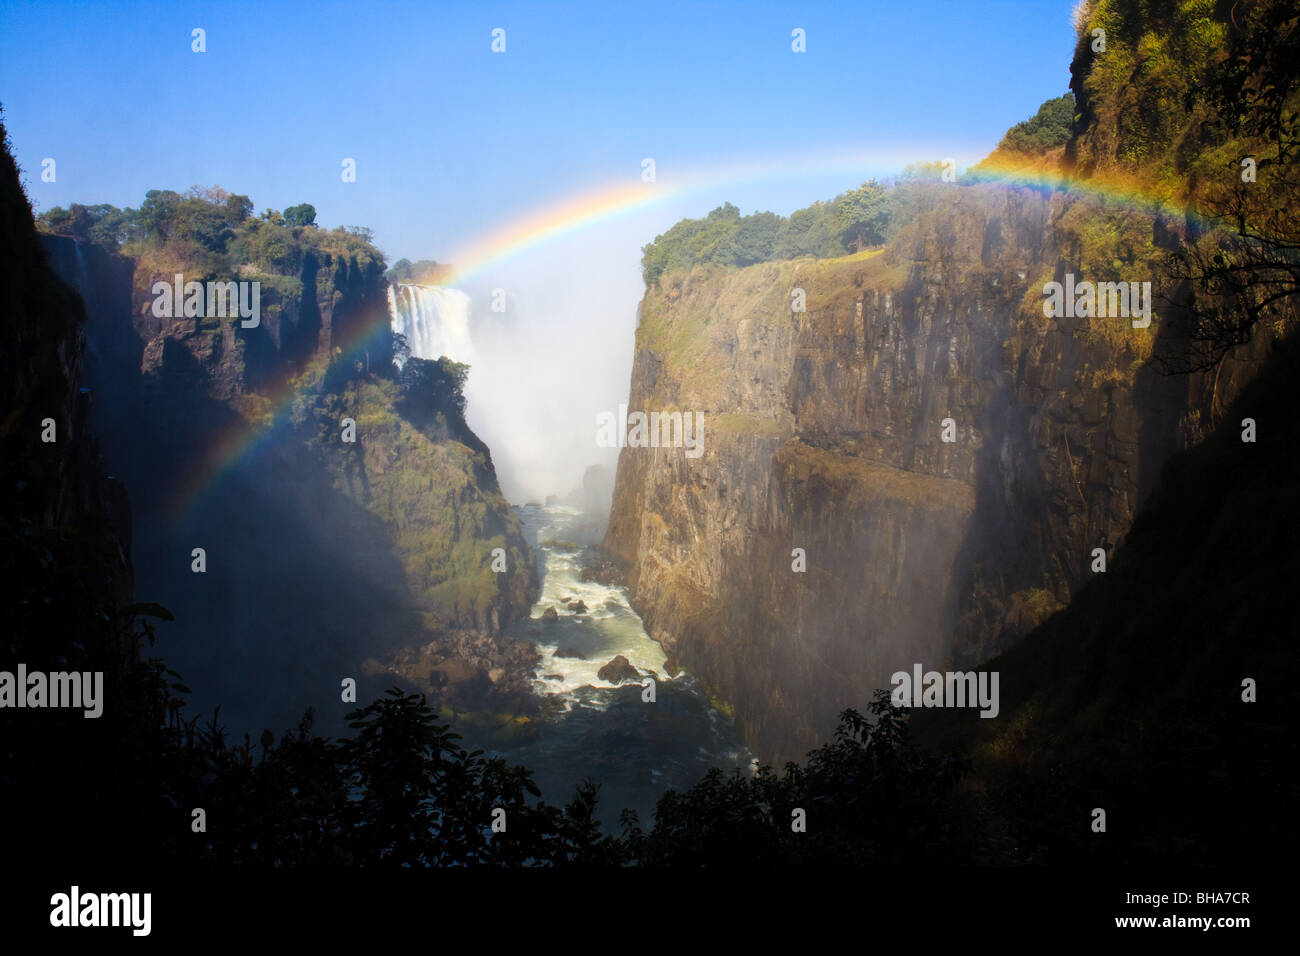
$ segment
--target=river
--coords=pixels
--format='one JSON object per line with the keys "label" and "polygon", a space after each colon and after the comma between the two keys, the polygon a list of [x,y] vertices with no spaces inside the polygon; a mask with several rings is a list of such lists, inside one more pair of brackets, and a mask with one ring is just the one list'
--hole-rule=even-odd
{"label": "river", "polygon": [[[732,720],[712,706],[696,680],[684,670],[671,679],[664,670],[665,652],[645,631],[623,588],[582,580],[580,572],[585,546],[595,543],[591,524],[576,507],[525,505],[516,509],[538,558],[542,591],[520,636],[534,643],[543,659],[536,669],[535,691],[554,702],[535,741],[496,753],[531,769],[547,803],[563,805],[569,801],[577,784],[588,776],[601,785],[598,813],[608,832],[619,833],[619,815],[624,808],[636,810],[645,829],[651,826],[655,802],[668,789],[684,790],[699,780],[710,767],[750,772],[754,760]],[[618,654],[623,656],[643,674],[655,676],[656,701],[643,702],[643,685],[629,681],[618,687],[599,678],[596,672]],[[555,656],[560,649],[580,652],[586,659]],[[565,604],[576,599],[586,604],[586,612],[572,610]],[[559,615],[551,621],[543,616],[550,607]]]}

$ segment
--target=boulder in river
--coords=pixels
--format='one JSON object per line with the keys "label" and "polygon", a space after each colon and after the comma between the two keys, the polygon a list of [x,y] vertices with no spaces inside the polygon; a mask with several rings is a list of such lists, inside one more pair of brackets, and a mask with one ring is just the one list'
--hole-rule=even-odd
{"label": "boulder in river", "polygon": [[587,655],[577,649],[570,647],[560,647],[555,653],[555,658],[568,658],[584,660],[588,659]]}
{"label": "boulder in river", "polygon": [[558,613],[555,607],[551,606],[552,607],[547,607],[541,616],[541,619],[546,620],[554,620],[558,619]]}
{"label": "boulder in river", "polygon": [[617,684],[630,680],[637,681],[641,676],[638,670],[622,655],[618,655],[598,670],[597,676],[602,680]]}

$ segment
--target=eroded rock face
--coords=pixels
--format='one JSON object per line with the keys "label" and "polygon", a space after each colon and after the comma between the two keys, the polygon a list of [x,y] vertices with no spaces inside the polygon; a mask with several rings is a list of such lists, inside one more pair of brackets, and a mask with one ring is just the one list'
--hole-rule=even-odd
{"label": "eroded rock face", "polygon": [[[517,712],[529,694],[527,659],[498,649],[452,648],[464,633],[494,635],[528,614],[538,590],[538,572],[518,520],[500,491],[489,451],[461,420],[446,416],[431,424],[410,413],[381,348],[300,388],[289,388],[292,377],[317,344],[328,344],[348,326],[387,315],[384,277],[373,268],[320,271],[304,262],[301,285],[318,293],[316,304],[262,284],[260,326],[249,329],[226,319],[154,317],[149,283],[175,269],[106,253],[93,245],[48,235],[42,239],[55,270],[87,301],[85,367],[68,370],[95,393],[94,427],[108,468],[139,504],[122,522],[137,566],[137,589],[172,610],[181,626],[161,636],[163,653],[191,681],[196,709],[211,711],[219,702],[229,727],[293,726],[306,705],[316,705],[326,734],[343,731],[337,688],[369,659],[423,687],[434,665],[411,668],[412,655],[438,637],[455,678],[464,663],[468,677],[444,683],[475,703],[502,701]],[[206,548],[208,567],[201,579],[190,571],[189,556],[194,547]],[[339,440],[344,418],[359,422],[355,442]],[[506,551],[506,572],[490,570],[495,547]]]}
{"label": "eroded rock face", "polygon": [[[1042,285],[1073,268],[1053,225],[1068,202],[1023,190],[956,188],[885,253],[834,260],[802,260],[664,277],[644,298],[628,408],[704,413],[704,454],[691,460],[681,448],[623,448],[605,549],[626,568],[632,600],[651,636],[730,704],[751,745],[767,760],[797,759],[829,736],[843,707],[865,708],[873,692],[914,664],[972,666],[1004,648],[1070,597],[1089,576],[1092,548],[1114,552],[1168,456],[1198,436],[1250,374],[1258,351],[1233,357],[1218,379],[1159,376],[1147,362],[1161,323],[1136,331],[1128,319],[1050,319],[1042,314]],[[807,312],[791,312],[792,289],[804,289]]]}

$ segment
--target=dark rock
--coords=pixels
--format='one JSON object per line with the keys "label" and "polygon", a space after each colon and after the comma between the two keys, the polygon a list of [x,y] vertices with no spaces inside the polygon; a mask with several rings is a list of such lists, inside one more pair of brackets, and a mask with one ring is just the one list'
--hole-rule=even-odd
{"label": "dark rock", "polygon": [[546,620],[558,620],[558,611],[553,607],[547,607],[540,618]]}
{"label": "dark rock", "polygon": [[602,680],[617,684],[630,680],[635,681],[639,680],[641,676],[638,670],[622,655],[618,655],[605,665],[599,669],[597,676]]}
{"label": "dark rock", "polygon": [[593,546],[587,549],[580,571],[581,580],[610,585],[626,585],[628,564],[617,555],[599,546]]}
{"label": "dark rock", "polygon": [[576,614],[586,613],[588,609],[587,605],[581,600],[576,600],[567,606]]}
{"label": "dark rock", "polygon": [[564,658],[584,660],[589,660],[588,656],[582,652],[571,647],[560,647],[555,653],[555,658]]}

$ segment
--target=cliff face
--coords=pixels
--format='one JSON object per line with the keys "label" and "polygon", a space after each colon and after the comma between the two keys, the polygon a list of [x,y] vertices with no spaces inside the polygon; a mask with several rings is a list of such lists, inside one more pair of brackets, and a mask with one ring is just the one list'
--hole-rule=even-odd
{"label": "cliff face", "polygon": [[[766,760],[796,759],[830,733],[841,708],[864,706],[895,670],[974,665],[1008,646],[1072,596],[1091,573],[1092,549],[1114,551],[1168,455],[1200,437],[1249,375],[1263,343],[1231,359],[1216,377],[1163,377],[1148,362],[1162,323],[1134,330],[1129,319],[1049,319],[1042,314],[1042,284],[1070,272],[1089,278],[1069,224],[1081,213],[1079,198],[988,186],[936,187],[928,206],[888,250],[831,260],[802,260],[664,276],[642,301],[629,409],[703,412],[704,453],[692,460],[680,449],[627,447],[621,453],[606,548],[625,562],[632,599],[653,637],[733,706],[750,742]],[[1165,225],[1147,217],[1125,226],[1150,253],[1125,264],[1130,274],[1092,275],[1095,280],[1153,279],[1153,302],[1186,294],[1162,282],[1150,263]],[[806,294],[806,312],[791,311],[793,289]],[[806,553],[806,572],[794,570],[796,547]]]}
{"label": "cliff face", "polygon": [[[455,706],[516,712],[532,705],[522,675],[527,654],[499,633],[511,620],[527,616],[538,587],[537,571],[518,520],[500,492],[490,454],[455,410],[412,409],[382,344],[327,363],[323,346],[357,341],[368,327],[386,328],[386,287],[379,269],[305,259],[302,274],[263,283],[261,326],[244,330],[236,320],[153,316],[151,284],[183,266],[120,256],[59,236],[42,237],[51,263],[87,300],[88,360],[77,376],[98,398],[96,424],[109,468],[132,492],[139,589],[175,613],[178,624],[162,633],[160,649],[194,687],[193,703],[202,711],[222,704],[222,718],[237,730],[294,725],[308,703],[316,707],[325,732],[342,731],[341,678],[359,679],[359,700],[397,681],[432,691],[430,667],[411,669],[410,659],[444,664],[462,680],[446,682],[434,695]],[[494,547],[506,553],[506,571],[492,570]],[[206,570],[192,571],[194,548],[205,550]],[[355,443],[342,440],[344,418],[355,422]]]}
{"label": "cliff face", "polygon": [[[36,240],[32,213],[19,184],[4,128],[0,127],[0,259],[6,263],[8,278],[0,295],[0,465],[4,466],[6,531],[23,535],[31,545],[42,539],[31,535],[56,531],[75,536],[83,547],[77,557],[80,587],[106,603],[129,601],[132,592],[131,513],[123,484],[105,473],[95,432],[100,416],[92,413],[92,393],[79,387],[87,361],[86,308],[71,287],[60,282]],[[30,603],[30,595],[21,594],[21,581],[32,569],[16,568],[16,579],[6,581],[19,592],[10,607]],[[58,565],[49,546],[37,548],[43,571]],[[22,628],[12,621],[17,641]],[[58,655],[58,647],[45,651]]]}

